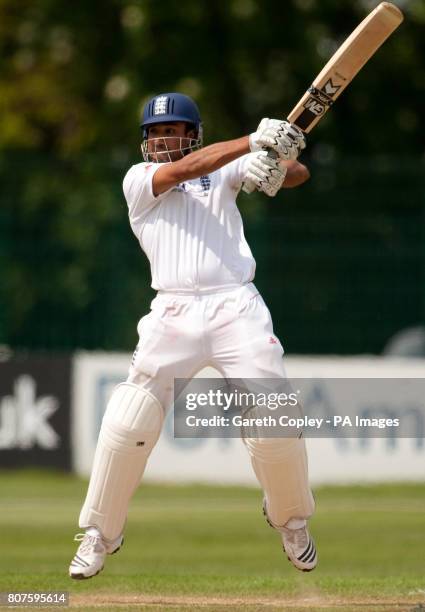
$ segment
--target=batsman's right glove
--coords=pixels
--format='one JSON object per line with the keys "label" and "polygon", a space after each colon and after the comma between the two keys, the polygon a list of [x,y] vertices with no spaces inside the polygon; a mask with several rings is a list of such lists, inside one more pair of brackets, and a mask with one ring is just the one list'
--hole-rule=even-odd
{"label": "batsman's right glove", "polygon": [[266,151],[261,151],[252,157],[246,172],[244,190],[248,192],[245,188],[248,184],[250,187],[250,191],[254,188],[263,192],[270,197],[274,197],[281,188],[286,176],[287,169],[279,164],[279,158],[273,158],[268,155]]}

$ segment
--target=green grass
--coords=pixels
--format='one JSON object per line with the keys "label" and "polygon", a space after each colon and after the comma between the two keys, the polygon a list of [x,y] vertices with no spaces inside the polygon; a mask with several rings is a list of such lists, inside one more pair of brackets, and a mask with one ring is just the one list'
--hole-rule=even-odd
{"label": "green grass", "polygon": [[[91,581],[73,582],[67,576],[67,567],[77,545],[73,542],[80,507],[86,490],[86,482],[72,476],[50,472],[0,471],[0,526],[2,553],[0,557],[0,591],[40,591],[44,590],[69,591],[76,602],[74,610],[90,610],[96,596],[105,602],[101,612],[136,609],[124,598],[140,594],[150,600],[137,605],[137,610],[209,610],[264,610],[269,597],[272,611],[278,609],[276,601],[305,601],[339,602],[338,611],[365,610],[370,607],[348,607],[360,598],[393,603],[381,610],[413,610],[415,605],[425,601],[425,484],[320,488],[316,490],[317,511],[310,524],[317,543],[320,557],[319,567],[309,575],[297,572],[282,554],[279,537],[264,521],[261,512],[261,493],[256,489],[230,487],[142,485],[132,502],[123,550],[108,559],[104,572]],[[232,599],[225,605],[207,603],[215,596]],[[113,596],[122,597],[121,605],[106,606]],[[327,610],[322,607],[300,608],[295,605],[290,610]],[[86,606],[80,601],[83,596],[90,597]],[[169,603],[162,605],[161,598],[169,599]],[[190,604],[185,601],[191,597],[197,599]],[[402,602],[405,607],[397,607],[395,602]]]}

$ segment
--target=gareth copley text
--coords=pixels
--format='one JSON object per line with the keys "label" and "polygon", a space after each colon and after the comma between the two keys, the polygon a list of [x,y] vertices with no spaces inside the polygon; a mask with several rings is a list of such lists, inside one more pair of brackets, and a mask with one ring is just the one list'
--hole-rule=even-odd
{"label": "gareth copley text", "polygon": [[230,418],[222,415],[216,415],[209,417],[198,417],[194,415],[188,415],[185,420],[187,427],[263,427],[267,428],[282,427],[288,427],[300,429],[307,428],[321,429],[323,427],[346,428],[375,428],[379,429],[392,428],[396,428],[400,426],[400,419],[396,418],[367,418],[358,416],[350,417],[346,415],[335,415],[331,418],[316,418],[305,416],[295,418],[284,415],[277,417],[270,415],[259,417],[251,417],[240,415],[235,415]]}

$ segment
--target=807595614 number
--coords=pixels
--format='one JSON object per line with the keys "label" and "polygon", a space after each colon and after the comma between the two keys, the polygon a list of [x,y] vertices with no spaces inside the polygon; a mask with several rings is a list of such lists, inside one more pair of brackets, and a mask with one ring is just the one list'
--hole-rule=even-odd
{"label": "807595614 number", "polygon": [[0,604],[11,606],[45,606],[47,605],[52,606],[56,605],[61,606],[69,606],[69,593],[60,591],[52,591],[50,592],[0,592]]}

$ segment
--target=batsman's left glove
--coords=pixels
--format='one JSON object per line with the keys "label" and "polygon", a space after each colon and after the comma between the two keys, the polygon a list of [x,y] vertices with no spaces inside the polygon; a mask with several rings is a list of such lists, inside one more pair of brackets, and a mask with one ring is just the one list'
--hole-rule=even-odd
{"label": "batsman's left glove", "polygon": [[249,142],[251,151],[257,151],[267,149],[272,149],[284,160],[295,160],[306,146],[305,137],[303,133],[297,126],[286,121],[264,118],[260,123],[256,132],[252,133],[249,138]]}

